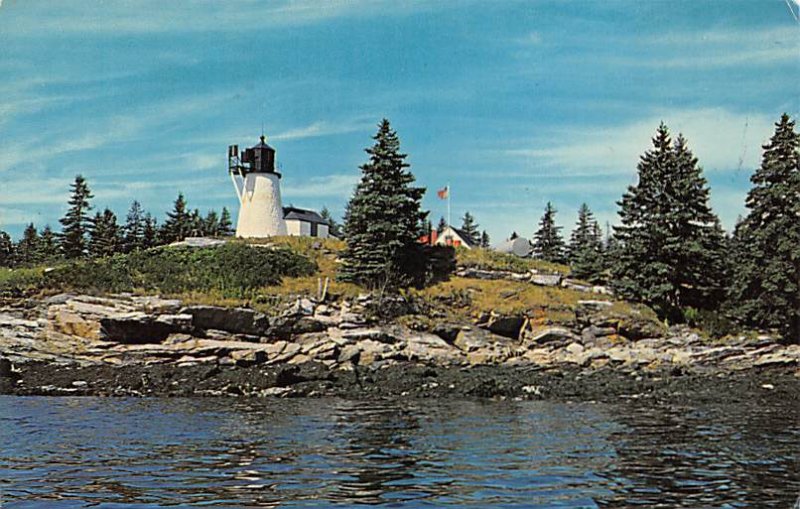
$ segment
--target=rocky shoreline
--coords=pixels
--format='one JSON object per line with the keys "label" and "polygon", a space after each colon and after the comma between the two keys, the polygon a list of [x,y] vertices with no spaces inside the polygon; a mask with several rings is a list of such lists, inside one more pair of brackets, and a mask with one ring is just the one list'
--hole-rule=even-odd
{"label": "rocky shoreline", "polygon": [[[631,399],[670,401],[707,399],[798,398],[800,386],[800,345],[785,345],[767,336],[732,338],[714,344],[685,327],[662,330],[647,322],[615,318],[611,301],[581,300],[572,326],[539,324],[526,317],[486,314],[469,323],[452,323],[447,320],[399,313],[404,319],[379,318],[371,297],[320,303],[300,297],[271,316],[249,309],[186,304],[174,299],[131,295],[99,296],[61,294],[45,298],[10,301],[0,311],[0,394],[30,395],[309,397],[321,396],[372,397],[485,397],[613,401]],[[402,307],[402,301],[382,302],[381,307]]]}

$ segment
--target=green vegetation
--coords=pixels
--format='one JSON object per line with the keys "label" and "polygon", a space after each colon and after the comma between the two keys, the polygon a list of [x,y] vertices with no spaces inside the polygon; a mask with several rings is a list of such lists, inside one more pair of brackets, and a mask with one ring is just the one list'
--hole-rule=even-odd
{"label": "green vegetation", "polygon": [[599,226],[587,204],[583,203],[579,209],[577,223],[572,233],[568,249],[568,258],[572,270],[571,275],[576,278],[585,280],[594,283],[602,283],[605,279],[605,255],[602,234]]}
{"label": "green vegetation", "polygon": [[46,272],[41,269],[5,269],[0,276],[0,290],[10,294],[33,289],[59,291],[84,291],[104,293],[134,292],[176,295],[188,292],[208,292],[223,298],[252,298],[264,287],[280,284],[282,277],[289,276],[295,277],[312,275],[318,268],[312,261],[290,249],[257,247],[236,241],[222,246],[209,248],[163,247],[100,259],[68,262]]}
{"label": "green vegetation", "polygon": [[734,251],[733,283],[729,290],[729,312],[747,325],[779,329],[788,340],[800,341],[800,135],[794,131],[795,124],[785,113],[776,125],[775,133],[765,147],[761,166],[751,178],[753,186],[747,197],[748,216],[737,226],[734,237]]}
{"label": "green vegetation", "polygon": [[612,283],[619,296],[651,305],[662,316],[674,321],[682,321],[684,308],[712,309],[721,303],[723,292],[725,239],[717,217],[710,208],[708,185],[685,139],[679,135],[673,145],[667,126],[661,123],[653,140],[653,148],[645,152],[638,166],[638,183],[627,190],[620,203],[621,226],[615,227],[616,248],[612,254]]}
{"label": "green vegetation", "polygon": [[420,283],[425,276],[427,261],[418,240],[423,233],[423,224],[428,214],[419,207],[426,188],[412,186],[416,180],[405,162],[406,154],[400,153],[400,140],[387,119],[383,119],[374,138],[376,144],[365,150],[370,156],[369,162],[361,166],[362,177],[348,205],[344,230],[347,246],[342,255],[343,262],[338,277],[343,281],[355,283],[368,288],[391,291]]}
{"label": "green vegetation", "polygon": [[514,255],[483,249],[456,249],[456,257],[458,266],[488,270],[508,271],[521,273],[533,270],[544,273],[567,275],[570,273],[570,269],[567,265],[559,264],[533,258],[521,258]]}
{"label": "green vegetation", "polygon": [[539,228],[534,235],[533,246],[535,256],[543,260],[554,263],[566,263],[565,245],[562,237],[560,233],[561,227],[557,226],[555,222],[555,215],[557,211],[549,201],[539,224]]}

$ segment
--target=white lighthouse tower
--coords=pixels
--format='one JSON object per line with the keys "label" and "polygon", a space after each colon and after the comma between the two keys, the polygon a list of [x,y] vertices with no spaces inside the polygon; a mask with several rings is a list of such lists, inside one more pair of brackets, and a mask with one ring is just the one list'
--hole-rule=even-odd
{"label": "white lighthouse tower", "polygon": [[243,150],[240,156],[237,144],[228,147],[229,170],[240,204],[236,232],[236,237],[253,238],[287,235],[287,230],[283,210],[280,191],[280,182],[281,174],[275,171],[275,150],[265,143],[265,136],[261,135],[259,144],[251,148]]}

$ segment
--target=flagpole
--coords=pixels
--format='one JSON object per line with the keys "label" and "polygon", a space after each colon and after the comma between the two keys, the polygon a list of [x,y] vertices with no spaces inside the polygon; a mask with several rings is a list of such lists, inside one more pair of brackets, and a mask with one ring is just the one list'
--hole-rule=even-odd
{"label": "flagpole", "polygon": [[450,203],[451,197],[451,191],[450,184],[448,181],[447,188],[447,223],[449,228],[451,225],[451,201]]}

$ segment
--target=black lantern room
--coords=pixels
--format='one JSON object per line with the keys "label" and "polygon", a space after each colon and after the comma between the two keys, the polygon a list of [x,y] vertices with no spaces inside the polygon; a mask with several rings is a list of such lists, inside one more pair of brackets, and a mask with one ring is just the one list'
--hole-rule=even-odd
{"label": "black lantern room", "polygon": [[229,147],[229,166],[232,171],[236,170],[243,176],[249,173],[271,173],[280,176],[275,170],[275,149],[268,145],[265,140],[265,136],[261,134],[259,143],[253,147],[243,150],[239,159],[238,146],[234,145]]}

